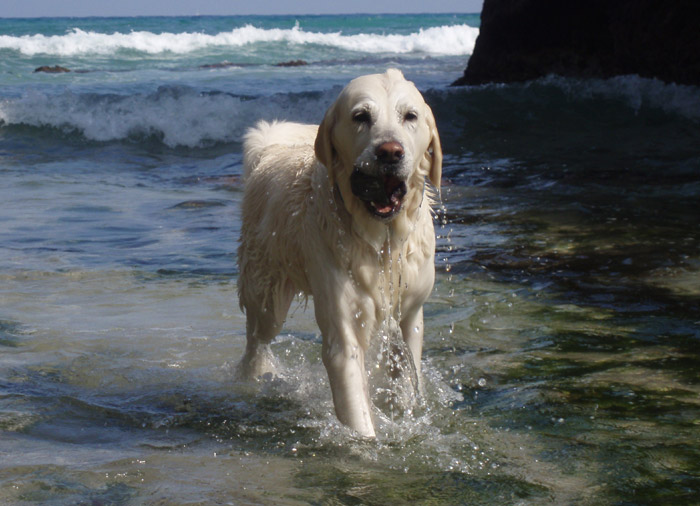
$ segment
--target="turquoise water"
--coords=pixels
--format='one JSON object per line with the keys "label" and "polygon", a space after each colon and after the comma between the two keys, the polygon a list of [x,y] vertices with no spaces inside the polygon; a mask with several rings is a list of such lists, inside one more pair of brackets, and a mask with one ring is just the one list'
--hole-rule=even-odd
{"label": "turquoise water", "polygon": [[[478,16],[385,16],[0,20],[0,354],[0,504],[693,504],[700,490],[698,344],[700,336],[700,244],[698,198],[700,191],[700,90],[627,76],[606,80],[543,79],[532,83],[453,89],[447,86],[462,73],[478,30]],[[426,306],[425,397],[414,412],[401,415],[377,409],[378,441],[359,441],[335,420],[312,308],[296,303],[275,346],[282,376],[255,386],[237,384],[233,375],[244,345],[245,321],[236,301],[236,252],[240,223],[241,133],[258,119],[288,118],[316,123],[347,79],[396,65],[420,87],[436,114],[445,153],[442,201],[436,216],[438,282]],[[36,66],[59,64],[74,71],[66,74],[34,74]],[[303,58],[309,65],[287,69],[274,64]]]}

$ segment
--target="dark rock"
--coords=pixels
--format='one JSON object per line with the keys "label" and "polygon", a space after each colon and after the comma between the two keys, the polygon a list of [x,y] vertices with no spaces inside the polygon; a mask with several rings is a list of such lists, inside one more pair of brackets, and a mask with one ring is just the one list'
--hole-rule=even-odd
{"label": "dark rock", "polygon": [[199,66],[199,68],[204,69],[214,69],[227,68],[231,67],[238,66],[237,64],[225,61],[223,62],[216,63],[210,64],[204,64]]}
{"label": "dark rock", "polygon": [[226,205],[223,201],[213,200],[191,200],[182,202],[171,207],[170,209],[199,209],[217,207],[225,206]]}
{"label": "dark rock", "polygon": [[70,69],[57,65],[56,65],[52,67],[50,66],[41,66],[35,69],[34,72],[57,73],[64,73],[71,72]]}
{"label": "dark rock", "polygon": [[278,63],[274,66],[283,67],[292,67],[305,66],[309,64],[306,61],[302,60],[298,59],[300,60],[295,60],[284,62]]}
{"label": "dark rock", "polygon": [[693,0],[662,1],[655,0],[484,0],[480,33],[463,77],[456,81],[455,85],[524,81],[551,74],[573,77],[611,77],[615,75],[634,74],[682,84],[700,84],[700,2]]}

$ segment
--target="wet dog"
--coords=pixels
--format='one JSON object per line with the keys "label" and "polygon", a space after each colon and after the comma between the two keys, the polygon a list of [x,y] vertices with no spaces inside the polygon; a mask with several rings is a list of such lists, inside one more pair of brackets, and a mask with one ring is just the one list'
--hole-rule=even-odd
{"label": "wet dog", "polygon": [[433,113],[417,89],[397,70],[391,69],[385,73],[359,77],[350,82],[327,111],[320,126],[283,122],[261,122],[246,133],[244,145],[245,189],[242,208],[243,220],[239,252],[239,301],[247,317],[247,344],[239,371],[250,379],[275,372],[269,345],[280,330],[295,294],[302,292],[313,297],[316,320],[323,337],[322,358],[329,377],[335,409],[339,420],[364,436],[375,436],[364,359],[370,341],[382,322],[396,321],[419,375],[423,337],[423,305],[433,287],[435,238],[431,210],[430,188],[440,190],[442,151]]}

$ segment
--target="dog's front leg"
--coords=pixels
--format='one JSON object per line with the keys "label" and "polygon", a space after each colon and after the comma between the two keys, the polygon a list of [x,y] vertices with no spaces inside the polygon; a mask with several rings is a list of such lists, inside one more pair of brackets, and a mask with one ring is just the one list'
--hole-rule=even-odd
{"label": "dog's front leg", "polygon": [[415,310],[404,316],[400,324],[401,329],[404,341],[410,350],[417,375],[420,381],[421,371],[421,360],[423,341],[423,309],[422,306]]}
{"label": "dog's front leg", "polygon": [[371,411],[364,362],[364,351],[355,340],[347,336],[329,335],[327,338],[324,333],[323,346],[323,361],[329,377],[336,414],[339,420],[365,437],[375,437],[375,432],[371,416]]}
{"label": "dog's front leg", "polygon": [[[315,288],[314,300],[316,319],[323,336],[322,358],[329,378],[336,415],[340,421],[365,437],[375,437],[375,432],[372,417],[364,359],[368,341],[368,332],[374,326],[373,322],[365,321],[364,316],[373,315],[373,307],[357,307],[359,303],[349,280],[326,279]],[[372,305],[368,300],[366,304]]]}
{"label": "dog's front leg", "polygon": [[424,329],[423,316],[423,308],[421,305],[417,310],[413,310],[402,319],[400,325],[404,341],[410,350],[416,374],[416,378],[418,382],[417,387],[419,395],[424,395],[423,380],[421,372],[421,359],[423,344]]}

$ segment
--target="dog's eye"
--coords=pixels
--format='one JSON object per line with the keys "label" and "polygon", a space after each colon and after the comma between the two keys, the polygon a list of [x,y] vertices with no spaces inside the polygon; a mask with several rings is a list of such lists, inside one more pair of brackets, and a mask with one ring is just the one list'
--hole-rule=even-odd
{"label": "dog's eye", "polygon": [[352,116],[352,120],[357,123],[363,124],[367,124],[371,123],[371,115],[369,111],[365,110],[360,110],[355,112]]}
{"label": "dog's eye", "polygon": [[410,122],[414,122],[418,119],[418,115],[414,111],[410,111],[404,114],[404,121]]}

